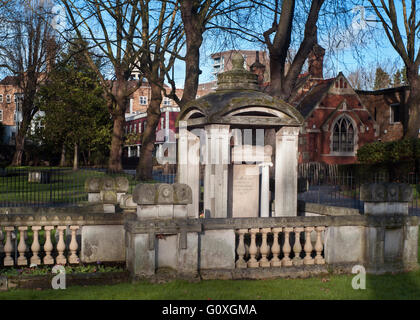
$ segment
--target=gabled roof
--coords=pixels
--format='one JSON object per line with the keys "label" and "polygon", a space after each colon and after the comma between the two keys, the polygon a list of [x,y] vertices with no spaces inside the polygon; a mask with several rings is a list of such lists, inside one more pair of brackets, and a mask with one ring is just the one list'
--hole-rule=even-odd
{"label": "gabled roof", "polygon": [[326,80],[320,82],[316,85],[306,94],[297,107],[298,111],[306,118],[317,105],[323,98],[324,96],[329,90],[331,86],[334,82],[335,78],[330,79]]}
{"label": "gabled roof", "polygon": [[14,76],[7,76],[2,80],[0,81],[0,85],[18,85],[18,77]]}

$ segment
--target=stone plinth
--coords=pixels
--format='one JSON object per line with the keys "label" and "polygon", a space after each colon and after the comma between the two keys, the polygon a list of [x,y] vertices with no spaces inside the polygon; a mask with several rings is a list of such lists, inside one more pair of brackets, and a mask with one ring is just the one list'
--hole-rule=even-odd
{"label": "stone plinth", "polygon": [[199,251],[198,246],[198,235],[202,230],[201,223],[197,220],[184,219],[167,221],[154,219],[156,220],[147,220],[131,221],[126,223],[125,228],[127,235],[126,239],[127,255],[127,267],[132,274],[136,277],[149,277],[154,275],[157,269],[170,269],[180,275],[184,275],[188,277],[194,277],[198,272]]}
{"label": "stone plinth", "polygon": [[137,204],[137,215],[139,219],[163,219],[186,218],[188,217],[188,210],[187,205],[192,204],[192,191],[190,187],[184,184],[175,184],[171,185],[167,184],[139,184],[134,188],[132,201]]}
{"label": "stone plinth", "polygon": [[88,192],[88,202],[93,203],[103,203],[104,212],[109,213],[115,213],[115,205],[121,202],[122,197],[128,192],[129,188],[129,180],[125,177],[118,177],[114,178],[110,177],[94,177],[86,179],[85,184],[85,191]]}
{"label": "stone plinth", "polygon": [[408,184],[386,183],[379,183],[375,184],[366,184],[361,186],[361,200],[364,201],[364,210],[366,215],[408,215],[408,204],[412,201],[413,193],[412,187]]}

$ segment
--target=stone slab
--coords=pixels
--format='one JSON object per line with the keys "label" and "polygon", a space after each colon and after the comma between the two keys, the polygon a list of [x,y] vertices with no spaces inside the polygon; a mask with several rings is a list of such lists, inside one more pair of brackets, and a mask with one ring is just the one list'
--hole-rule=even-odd
{"label": "stone slab", "polygon": [[394,261],[398,259],[400,260],[402,256],[403,242],[403,229],[401,228],[398,228],[394,229],[387,229],[385,230],[384,253],[384,258],[386,262],[389,261]]}
{"label": "stone slab", "polygon": [[254,165],[233,165],[232,204],[232,218],[242,218],[259,217],[259,194],[260,190],[259,185],[259,167]]}
{"label": "stone slab", "polygon": [[156,252],[157,256],[157,263],[156,268],[170,268],[175,270],[177,267],[177,245],[178,235],[165,235],[165,237],[157,240]]}
{"label": "stone slab", "polygon": [[351,226],[333,227],[333,226],[326,229],[325,233],[324,248],[326,264],[360,262],[364,262],[365,234],[365,227],[359,227]]}
{"label": "stone slab", "polygon": [[81,253],[80,258],[82,262],[90,263],[99,261],[104,262],[118,262],[125,261],[125,233],[124,226],[120,225],[109,225],[105,226],[83,226],[81,233],[82,237],[81,246]]}
{"label": "stone slab", "polygon": [[200,235],[200,269],[235,269],[235,234],[234,230],[208,230],[201,234]]}

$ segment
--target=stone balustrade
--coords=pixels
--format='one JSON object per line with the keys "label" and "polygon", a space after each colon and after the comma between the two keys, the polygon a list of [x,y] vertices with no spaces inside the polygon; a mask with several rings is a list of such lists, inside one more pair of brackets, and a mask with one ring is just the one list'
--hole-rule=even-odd
{"label": "stone balustrade", "polygon": [[[237,268],[257,268],[280,267],[286,267],[306,265],[322,265],[326,263],[323,254],[324,246],[323,239],[326,226],[316,226],[314,227],[284,227],[262,228],[237,229],[238,241],[236,251],[238,258],[235,264]],[[316,235],[314,244],[311,236],[314,232]]]}
{"label": "stone balustrade", "polygon": [[[7,267],[14,266],[69,264],[79,264],[81,260],[79,257],[81,250],[82,236],[85,235],[88,239],[90,233],[82,232],[82,228],[102,228],[111,227],[120,225],[121,231],[124,218],[120,215],[111,216],[102,213],[94,214],[82,214],[68,213],[55,215],[47,214],[0,214],[0,244],[4,242],[3,248],[4,254],[4,258],[0,261],[0,265]],[[84,246],[88,245],[85,240]]]}
{"label": "stone balustrade", "polygon": [[[30,227],[26,226],[10,226],[4,227],[5,235],[5,240],[4,251],[5,255],[3,262],[3,266],[21,266],[36,265],[73,264],[77,264],[80,262],[78,254],[79,245],[76,239],[76,232],[80,227],[76,225],[69,226],[69,231],[66,226],[39,226],[35,225]],[[17,259],[13,259],[13,243],[12,235],[19,238],[17,249],[18,255]],[[58,233],[58,240],[55,244],[52,240],[52,233]],[[28,233],[32,230],[32,236],[31,243],[27,243],[29,238]],[[70,243],[66,244],[65,237],[69,235],[70,232]],[[42,232],[44,240],[43,245],[40,244],[40,236]],[[29,258],[26,253],[30,248],[31,254]],[[55,259],[52,255],[53,250],[57,252]],[[40,254],[42,251],[44,254],[42,258]]]}

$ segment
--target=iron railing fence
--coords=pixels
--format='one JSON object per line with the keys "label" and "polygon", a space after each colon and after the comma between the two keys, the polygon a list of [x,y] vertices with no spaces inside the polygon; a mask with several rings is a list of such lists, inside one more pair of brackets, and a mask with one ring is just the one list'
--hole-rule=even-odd
{"label": "iron railing fence", "polygon": [[85,190],[85,180],[91,177],[100,177],[105,175],[118,176],[126,176],[130,183],[130,193],[136,184],[135,176],[129,173],[108,174],[105,169],[98,169],[84,168],[74,171],[70,168],[7,168],[0,171],[0,207],[49,207],[72,206],[82,203],[87,202],[88,196]]}

